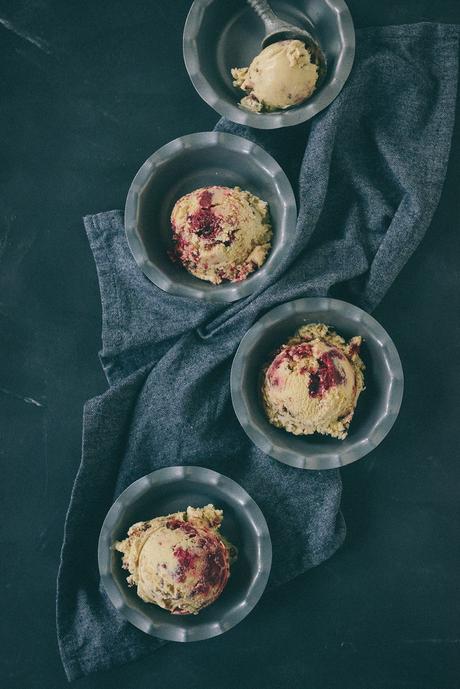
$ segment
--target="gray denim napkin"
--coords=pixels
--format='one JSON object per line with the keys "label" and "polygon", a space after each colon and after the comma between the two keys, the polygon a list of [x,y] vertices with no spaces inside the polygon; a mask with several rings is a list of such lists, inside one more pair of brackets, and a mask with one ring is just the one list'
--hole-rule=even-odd
{"label": "gray denim napkin", "polygon": [[96,555],[98,534],[106,512],[124,487],[153,469],[178,464],[206,465],[236,480],[252,495],[266,516],[273,542],[272,586],[285,582],[330,557],[344,540],[345,528],[340,511],[341,482],[339,471],[307,472],[272,461],[250,443],[236,420],[230,401],[229,374],[233,354],[246,330],[268,309],[294,298],[321,295],[341,296],[369,310],[375,307],[422,238],[433,216],[443,186],[453,126],[457,80],[458,26],[421,24],[358,31],[356,62],[347,85],[332,105],[309,124],[274,132],[253,131],[222,120],[217,129],[245,136],[265,147],[284,166],[299,198],[299,217],[290,255],[279,267],[268,286],[230,306],[212,305],[166,294],[151,284],[137,267],[125,241],[122,212],[116,211],[85,217],[85,226],[94,255],[100,284],[103,318],[101,361],[109,383],[108,391],[84,405],[82,461],[71,496],[58,581],[57,608],[58,639],[64,667],[69,679],[135,659],[158,648],[163,643],[134,628],[115,611],[100,586]]}

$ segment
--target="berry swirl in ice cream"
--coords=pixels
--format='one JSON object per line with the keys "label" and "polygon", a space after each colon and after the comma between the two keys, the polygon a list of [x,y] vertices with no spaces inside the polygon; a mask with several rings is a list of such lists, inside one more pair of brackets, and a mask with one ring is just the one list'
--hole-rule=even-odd
{"label": "berry swirl in ice cream", "polygon": [[359,396],[364,387],[364,365],[359,355],[361,336],[353,337],[348,343],[325,324],[308,324],[300,328],[296,334],[281,347],[263,373],[262,396],[266,414],[271,423],[296,435],[309,435],[315,432],[341,439],[346,438]]}
{"label": "berry swirl in ice cream", "polygon": [[171,216],[174,247],[173,255],[192,275],[215,284],[225,281],[237,282],[243,280],[264,263],[271,247],[272,231],[269,218],[268,204],[249,192],[236,187],[212,186],[198,189],[180,198],[175,204]]}
{"label": "berry swirl in ice cream", "polygon": [[180,512],[134,524],[128,530],[127,538],[114,544],[115,549],[123,553],[122,566],[130,573],[127,579],[129,586],[137,586],[137,594],[144,601],[155,604],[175,614],[196,614],[219,597],[226,585],[230,574],[230,566],[236,557],[236,548],[220,535],[219,530],[224,514],[211,505],[201,508],[188,507],[186,512]]}

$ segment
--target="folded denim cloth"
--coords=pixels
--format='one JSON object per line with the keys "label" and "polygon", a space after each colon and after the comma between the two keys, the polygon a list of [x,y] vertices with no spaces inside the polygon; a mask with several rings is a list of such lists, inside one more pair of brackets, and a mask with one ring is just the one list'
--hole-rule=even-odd
{"label": "folded denim cloth", "polygon": [[312,472],[298,470],[272,460],[251,444],[236,420],[230,401],[229,374],[232,358],[242,336],[258,317],[277,304],[304,296],[328,295],[343,297],[369,310],[375,307],[422,238],[429,225],[440,196],[446,170],[454,118],[457,78],[458,26],[421,24],[358,31],[356,62],[347,85],[331,106],[307,125],[270,132],[251,130],[222,120],[216,128],[245,136],[265,147],[285,167],[299,199],[299,216],[290,254],[276,270],[269,283],[250,296],[230,305],[212,305],[166,294],[150,283],[134,262],[125,240],[122,212],[116,211],[85,217],[85,226],[94,255],[100,284],[103,318],[101,361],[109,383],[108,391],[84,405],[82,460],[71,497],[58,580],[57,609],[58,638],[64,667],[69,679],[132,660],[158,648],[163,642],[142,633],[119,616],[100,587],[97,563],[97,539],[104,516],[119,493],[137,478],[157,468],[178,464],[200,465],[216,469],[240,483],[254,498],[266,516],[273,542],[272,586],[285,582],[328,558],[343,542],[346,530],[340,511],[341,482],[338,470]]}

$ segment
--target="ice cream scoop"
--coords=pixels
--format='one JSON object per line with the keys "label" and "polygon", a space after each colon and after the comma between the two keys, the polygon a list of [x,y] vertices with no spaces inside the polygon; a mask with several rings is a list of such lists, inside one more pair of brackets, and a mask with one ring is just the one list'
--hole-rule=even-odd
{"label": "ice cream scoop", "polygon": [[233,85],[248,93],[240,100],[240,105],[246,109],[256,112],[280,110],[300,104],[312,95],[315,89],[318,78],[318,66],[312,62],[310,53],[303,42],[296,40],[284,40],[270,45],[262,50],[260,54],[256,56],[248,67],[232,69]]}
{"label": "ice cream scoop", "polygon": [[272,43],[283,40],[290,39],[296,39],[305,43],[311,54],[315,63],[319,67],[321,72],[326,71],[326,57],[321,48],[317,40],[312,36],[310,32],[295,25],[284,21],[275,14],[266,0],[247,0],[248,4],[255,10],[264,23],[265,29],[265,35],[262,44],[262,48],[265,48]]}
{"label": "ice cream scoop", "polygon": [[123,554],[122,567],[130,572],[127,578],[128,585],[137,586],[137,594],[144,601],[155,604],[175,614],[196,614],[219,597],[226,585],[230,574],[230,565],[236,557],[236,549],[220,535],[219,530],[224,513],[210,504],[202,508],[187,507],[186,512],[180,512],[133,524],[128,531],[127,538],[114,544],[115,549]]}
{"label": "ice cream scoop", "polygon": [[359,395],[364,388],[363,363],[359,355],[361,336],[353,337],[348,343],[325,324],[308,324],[300,328],[296,334],[281,347],[263,373],[262,396],[266,414],[272,424],[296,435],[309,435],[315,432],[341,439],[346,438]]}
{"label": "ice cream scoop", "polygon": [[172,257],[180,261],[187,270],[198,278],[217,284],[226,281],[236,282],[243,280],[264,263],[271,247],[272,231],[269,216],[268,204],[248,191],[244,191],[237,187],[212,186],[198,189],[180,198],[175,204],[171,215],[172,235],[174,246]]}
{"label": "ice cream scoop", "polygon": [[248,4],[252,7],[263,21],[265,29],[265,35],[261,45],[264,48],[275,42],[288,39],[296,39],[301,41],[305,44],[313,58],[313,60],[318,66],[321,72],[326,72],[326,57],[318,42],[308,31],[288,22],[281,20],[272,9],[267,0],[247,0]]}

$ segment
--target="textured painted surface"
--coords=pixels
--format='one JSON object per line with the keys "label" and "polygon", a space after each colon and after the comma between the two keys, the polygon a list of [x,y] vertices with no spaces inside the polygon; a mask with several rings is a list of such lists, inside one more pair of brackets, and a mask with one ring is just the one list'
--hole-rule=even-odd
{"label": "textured painted surface", "polygon": [[[100,345],[100,302],[94,266],[81,221],[82,214],[121,206],[132,177],[147,154],[178,135],[212,128],[218,117],[196,97],[182,64],[181,32],[189,1],[130,3],[118,1],[88,3],[46,1],[0,2],[2,101],[0,111],[2,162],[0,177],[2,199],[0,241],[0,437],[2,523],[0,528],[2,597],[0,683],[10,689],[52,689],[67,686],[57,653],[54,623],[55,579],[65,511],[80,456],[81,412],[83,401],[107,387],[96,356]],[[143,661],[79,681],[78,686],[91,689],[113,686],[141,689],[157,684],[165,689],[181,687],[187,672],[187,687],[295,687],[313,689],[458,689],[460,620],[458,605],[458,485],[460,473],[456,435],[460,367],[458,353],[459,274],[458,193],[460,132],[457,126],[450,166],[442,200],[429,233],[374,315],[393,336],[404,363],[406,379],[405,403],[392,434],[368,459],[342,471],[345,488],[343,507],[348,526],[347,543],[331,561],[264,598],[246,622],[218,639],[177,647],[170,644]],[[357,26],[431,20],[460,22],[460,9],[456,0],[371,2],[355,0],[349,4]],[[427,366],[432,371],[429,383],[422,373]]]}

